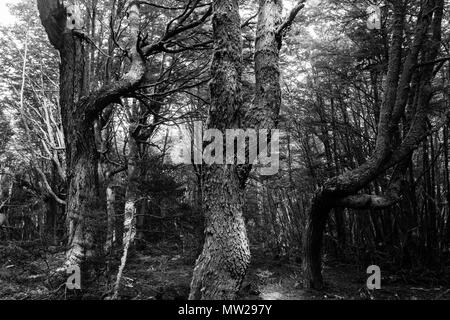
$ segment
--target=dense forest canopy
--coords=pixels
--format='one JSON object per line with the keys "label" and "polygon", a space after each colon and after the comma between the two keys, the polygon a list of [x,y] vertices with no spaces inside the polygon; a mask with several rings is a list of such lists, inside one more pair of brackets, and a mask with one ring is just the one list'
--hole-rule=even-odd
{"label": "dense forest canopy", "polygon": [[[373,265],[403,281],[402,286],[431,282],[443,288],[442,299],[450,282],[450,164],[449,160],[450,60],[450,2],[443,0],[342,1],[326,0],[71,0],[16,0],[8,4],[13,23],[0,25],[0,285],[10,289],[0,293],[0,298],[15,298],[25,287],[41,286],[26,298],[64,297],[65,270],[81,270],[84,287],[69,291],[73,297],[167,299],[234,299],[259,294],[262,298],[305,297],[304,289],[331,290],[338,297],[352,298],[361,293],[346,287],[352,274]],[[274,296],[268,283],[282,280],[290,284]],[[276,164],[277,174],[264,174],[264,166]],[[228,142],[221,134],[231,129],[237,135]],[[19,284],[14,268],[19,268],[25,279]],[[25,261],[35,261],[31,275]],[[336,280],[336,270],[347,276]],[[413,298],[414,291],[402,297]]]}

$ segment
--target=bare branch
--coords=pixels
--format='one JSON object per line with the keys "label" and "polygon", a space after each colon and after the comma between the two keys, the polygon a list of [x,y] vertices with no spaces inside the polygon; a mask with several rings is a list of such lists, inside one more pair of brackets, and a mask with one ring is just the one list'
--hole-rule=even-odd
{"label": "bare branch", "polygon": [[212,12],[212,7],[208,7],[210,8],[204,13],[200,19],[186,25],[179,25],[174,28],[170,30],[166,30],[166,33],[155,43],[145,46],[142,50],[143,54],[146,56],[168,50],[165,47],[166,42],[171,39],[185,31],[195,28],[201,25],[211,16]]}
{"label": "bare branch", "polygon": [[128,11],[128,18],[130,22],[130,34],[131,56],[132,63],[128,72],[118,81],[102,88],[92,93],[86,98],[82,99],[81,103],[85,105],[85,112],[88,119],[93,119],[109,105],[114,102],[118,102],[121,97],[137,89],[144,78],[146,71],[146,66],[145,59],[141,50],[140,49],[140,24],[139,7],[136,5],[132,5]]}
{"label": "bare branch", "polygon": [[300,0],[291,11],[285,20],[280,26],[277,31],[277,35],[280,37],[284,35],[289,29],[293,23],[298,14],[305,6],[306,0]]}

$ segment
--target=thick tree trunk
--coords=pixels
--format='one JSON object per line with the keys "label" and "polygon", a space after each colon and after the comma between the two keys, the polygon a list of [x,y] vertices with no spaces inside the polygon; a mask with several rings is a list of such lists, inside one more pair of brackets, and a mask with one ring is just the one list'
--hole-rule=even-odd
{"label": "thick tree trunk", "polygon": [[67,215],[69,227],[69,247],[66,258],[65,266],[79,266],[93,247],[93,238],[88,229],[89,226],[85,218],[95,213],[98,209],[99,195],[98,165],[99,159],[95,138],[94,122],[106,107],[118,101],[125,94],[135,91],[145,75],[146,68],[142,53],[138,51],[139,42],[138,38],[139,30],[139,7],[135,4],[129,7],[128,14],[130,34],[130,54],[132,61],[129,72],[113,84],[107,84],[97,91],[89,92],[89,86],[85,64],[87,56],[80,31],[67,29],[67,11],[62,0],[37,0],[41,21],[53,46],[59,51],[61,59],[60,70],[60,106],[66,144],[66,156],[69,188],[67,199]]}
{"label": "thick tree trunk", "polygon": [[281,0],[260,0],[259,5],[259,11],[257,31],[255,45],[255,64],[256,88],[255,100],[247,115],[248,119],[248,126],[260,129],[276,129],[278,124],[282,98],[281,93],[280,77],[279,54],[282,43],[282,36],[276,32],[278,28],[282,23],[282,14],[283,6]]}
{"label": "thick tree trunk", "polygon": [[69,220],[69,250],[67,254],[66,261],[67,266],[74,265],[78,265],[85,259],[86,255],[91,256],[93,246],[92,239],[92,235],[88,230],[86,223],[86,216],[92,216],[95,212],[99,195],[97,170],[96,153],[89,155],[81,155],[74,165],[69,166],[73,171],[73,175],[69,181],[69,191],[67,209],[67,216]]}
{"label": "thick tree trunk", "polygon": [[99,158],[95,141],[94,127],[91,122],[87,120],[84,108],[79,102],[87,92],[85,73],[85,50],[81,39],[71,33],[65,33],[60,51],[61,60],[60,79],[60,99],[61,111],[65,136],[68,179],[69,186],[66,212],[69,225],[69,248],[66,258],[66,266],[78,265],[91,253],[92,245],[92,235],[86,230],[85,217],[93,214],[96,206],[94,205],[99,196],[98,169],[98,162]]}
{"label": "thick tree trunk", "polygon": [[204,211],[206,219],[205,242],[203,251],[196,263],[191,288],[190,299],[214,299],[231,300],[235,298],[245,276],[250,260],[250,254],[245,225],[242,215],[242,193],[239,187],[239,180],[232,168],[215,166],[207,169],[205,173],[203,194],[204,206]]}
{"label": "thick tree trunk", "polygon": [[[190,299],[218,299],[227,300],[235,298],[245,276],[250,260],[250,254],[245,225],[242,215],[242,192],[235,165],[205,165],[203,171],[203,211],[206,223],[204,248],[195,266],[191,287]],[[241,90],[242,60],[242,44],[240,24],[239,7],[237,0],[218,0],[213,2],[213,24],[215,48],[211,70],[212,75],[211,90],[211,106],[208,127],[215,129],[224,130],[240,127],[240,111],[242,104]]]}
{"label": "thick tree trunk", "polygon": [[[211,88],[212,106],[210,112],[208,127],[221,130],[238,128],[243,125],[247,128],[266,129],[275,129],[278,123],[281,101],[281,95],[279,61],[279,53],[282,43],[282,35],[292,23],[296,15],[304,7],[304,1],[300,1],[294,8],[284,23],[281,18],[283,5],[281,0],[259,0],[259,14],[255,50],[256,97],[254,103],[245,114],[240,110],[242,103],[241,92],[242,52],[241,33],[238,0],[213,1],[213,19],[215,50],[212,66],[212,80]],[[206,222],[206,237],[204,249],[197,262],[191,287],[190,299],[234,299],[248,268],[250,254],[245,226],[242,216],[243,193],[251,168],[250,164],[241,168],[231,165],[222,167],[214,165],[204,167],[203,194],[203,203]]]}

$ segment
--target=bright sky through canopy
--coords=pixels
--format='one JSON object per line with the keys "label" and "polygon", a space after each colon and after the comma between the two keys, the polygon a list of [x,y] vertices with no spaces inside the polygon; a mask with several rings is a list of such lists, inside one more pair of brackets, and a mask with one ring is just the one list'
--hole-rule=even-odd
{"label": "bright sky through canopy", "polygon": [[[15,22],[15,17],[11,15],[8,9],[7,4],[12,3],[16,3],[20,1],[18,0],[0,0],[0,25],[9,25]],[[288,0],[284,2],[284,13],[285,15],[295,6],[296,2],[296,0]],[[307,6],[317,6],[320,2],[322,0],[310,0],[307,2]]]}
{"label": "bright sky through canopy", "polygon": [[13,23],[15,19],[10,13],[8,9],[7,4],[12,3],[16,3],[19,1],[17,0],[0,0],[0,25],[8,25]]}

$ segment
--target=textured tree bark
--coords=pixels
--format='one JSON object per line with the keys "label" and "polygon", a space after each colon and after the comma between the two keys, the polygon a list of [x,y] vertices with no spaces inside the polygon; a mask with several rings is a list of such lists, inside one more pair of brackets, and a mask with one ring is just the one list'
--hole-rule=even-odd
{"label": "textured tree bark", "polygon": [[255,65],[256,87],[255,100],[247,115],[249,119],[249,126],[268,130],[277,128],[281,106],[281,93],[280,76],[279,55],[282,43],[282,36],[276,32],[282,23],[282,14],[283,6],[281,0],[260,0],[257,30],[255,46]]}
{"label": "textured tree bark", "polygon": [[69,228],[69,249],[67,253],[65,266],[80,265],[91,247],[90,241],[91,237],[86,233],[83,216],[92,210],[92,199],[98,196],[98,178],[97,174],[98,156],[96,148],[92,123],[88,122],[80,101],[86,93],[87,86],[85,76],[85,49],[81,39],[66,29],[66,8],[58,1],[47,1],[39,0],[38,5],[42,22],[53,45],[60,53],[61,60],[60,69],[60,101],[62,121],[66,148],[66,153],[68,185],[67,206],[66,210]]}
{"label": "textured tree bark", "polygon": [[[259,5],[258,20],[255,43],[255,75],[256,81],[254,102],[249,108],[246,114],[245,125],[250,128],[269,130],[273,130],[278,128],[282,99],[280,63],[280,51],[282,47],[284,34],[288,29],[299,12],[304,6],[304,1],[298,1],[297,5],[293,8],[285,21],[282,20],[283,6],[283,0],[259,0]],[[282,227],[284,214],[281,208],[273,208],[272,222],[280,254],[284,254],[284,246],[288,237],[277,231],[286,229]],[[241,182],[244,186],[251,168],[249,165],[241,176]],[[273,204],[273,200],[269,194],[268,202]]]}
{"label": "textured tree bark", "polygon": [[84,217],[96,209],[92,202],[99,196],[99,188],[97,171],[99,158],[95,142],[94,127],[87,119],[79,103],[86,93],[85,72],[85,49],[81,39],[70,32],[62,34],[62,44],[59,49],[61,58],[60,71],[60,100],[62,120],[65,138],[68,179],[67,216],[69,227],[69,248],[66,258],[66,266],[79,265],[88,256],[92,253],[92,236],[87,232]]}
{"label": "textured tree bark", "polygon": [[[254,57],[255,63],[255,98],[252,105],[247,108],[245,115],[244,124],[246,128],[270,130],[277,129],[282,102],[281,91],[279,56],[282,45],[283,35],[285,31],[290,25],[297,14],[303,6],[303,0],[294,8],[290,14],[287,21],[282,22],[282,15],[283,7],[282,0],[259,0],[258,22],[255,43],[255,53]],[[239,171],[242,186],[245,187],[249,175],[252,168],[251,164],[241,167]]]}
{"label": "textured tree bark", "polygon": [[[281,104],[279,53],[282,43],[282,36],[292,23],[297,14],[304,6],[304,1],[300,1],[294,8],[285,22],[281,20],[283,7],[281,0],[259,0],[258,24],[255,47],[256,96],[253,105],[244,113],[241,109],[242,101],[241,94],[242,48],[238,1],[213,1],[213,20],[215,48],[212,70],[211,98],[212,102],[208,127],[216,129],[231,129],[241,127],[270,130],[277,128]],[[242,216],[243,191],[251,169],[251,164],[239,167],[229,165],[224,167],[218,166],[205,166],[202,185],[204,212],[206,220],[206,237],[204,249],[197,261],[192,282],[190,299],[234,299],[240,287],[248,267],[250,256],[245,226]]]}
{"label": "textured tree bark", "polygon": [[99,159],[95,138],[94,122],[102,111],[109,105],[118,101],[121,96],[136,89],[143,78],[145,73],[145,62],[140,52],[138,52],[139,10],[137,5],[130,6],[129,10],[131,55],[132,63],[129,72],[123,76],[121,80],[109,85],[104,86],[96,92],[88,92],[89,86],[86,76],[86,54],[82,38],[76,31],[67,29],[67,9],[60,0],[37,0],[41,21],[53,46],[59,51],[61,59],[60,70],[60,100],[61,112],[66,144],[66,156],[69,186],[66,211],[69,227],[69,247],[66,258],[65,266],[79,266],[90,252],[93,246],[92,235],[87,231],[86,216],[95,213],[99,196],[98,165]]}
{"label": "textured tree bark", "polygon": [[[235,298],[245,276],[250,260],[250,254],[245,225],[242,215],[243,200],[235,165],[205,165],[203,169],[203,212],[205,216],[205,242],[203,250],[195,265],[191,288],[190,299],[198,299],[229,300]],[[213,15],[214,51],[211,69],[212,81],[210,86],[211,94],[211,106],[208,127],[221,130],[238,128],[240,124],[240,114],[242,103],[241,91],[242,59],[242,44],[240,24],[239,5],[237,0],[215,0],[213,4]]]}
{"label": "textured tree bark", "polygon": [[[300,1],[290,14],[287,20],[283,22],[281,18],[283,5],[281,0],[260,0],[259,5],[258,24],[255,47],[256,96],[254,103],[245,114],[241,109],[242,102],[241,95],[242,49],[238,1],[213,1],[214,53],[211,90],[212,103],[208,127],[216,129],[231,129],[241,127],[272,130],[277,127],[281,105],[281,96],[279,58],[279,53],[282,43],[282,35],[292,23],[297,14],[304,7],[304,1]],[[251,166],[236,167],[232,165],[224,166],[205,166],[202,185],[204,212],[206,220],[206,237],[204,249],[197,261],[192,282],[190,299],[234,299],[239,289],[248,267],[250,256],[245,226],[242,216],[242,196]]]}
{"label": "textured tree bark", "polygon": [[250,254],[245,225],[242,215],[242,197],[238,178],[233,168],[215,166],[206,169],[204,180],[204,211],[206,220],[205,241],[203,250],[196,263],[191,288],[190,299],[196,299],[231,300],[235,298],[245,276],[250,260]]}

